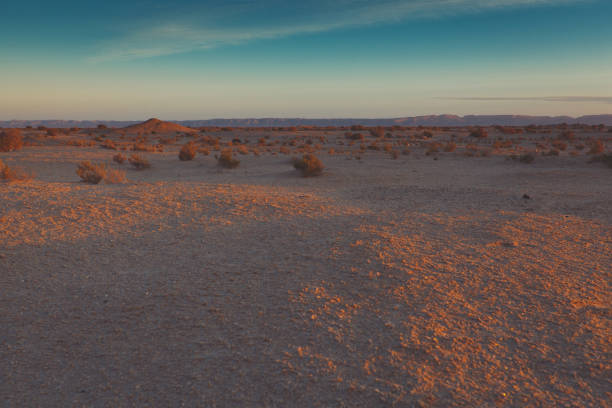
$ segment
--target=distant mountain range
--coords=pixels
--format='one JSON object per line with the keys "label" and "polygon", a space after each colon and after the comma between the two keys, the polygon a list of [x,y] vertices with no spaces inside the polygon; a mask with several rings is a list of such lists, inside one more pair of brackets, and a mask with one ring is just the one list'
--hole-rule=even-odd
{"label": "distant mountain range", "polygon": [[[576,118],[567,116],[535,116],[513,115],[470,115],[466,116],[446,115],[437,115],[381,119],[318,119],[296,118],[264,118],[242,119],[219,119],[171,121],[180,125],[190,127],[216,126],[221,127],[274,127],[309,126],[350,126],[354,125],[375,126],[487,126],[495,125],[512,126],[567,124],[606,125],[612,125],[612,114],[581,116]],[[82,120],[11,120],[9,121],[0,121],[0,127],[9,128],[13,127],[20,128],[28,126],[36,127],[40,126],[62,128],[78,127],[83,128],[92,128],[101,124],[111,127],[124,127],[136,125],[143,121]]]}

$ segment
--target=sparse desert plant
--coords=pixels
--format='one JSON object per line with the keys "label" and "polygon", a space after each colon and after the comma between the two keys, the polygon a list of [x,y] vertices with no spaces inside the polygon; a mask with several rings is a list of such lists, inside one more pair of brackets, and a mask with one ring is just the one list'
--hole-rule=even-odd
{"label": "sparse desert plant", "polygon": [[8,182],[19,182],[26,181],[32,178],[32,175],[19,168],[12,168],[5,164],[0,160],[0,180]]}
{"label": "sparse desert plant", "polygon": [[113,161],[119,164],[123,164],[126,161],[127,157],[120,153],[117,153],[117,154],[113,156]]}
{"label": "sparse desert plant", "polygon": [[602,141],[603,140],[594,140],[590,145],[590,149],[588,152],[589,155],[595,155],[602,154],[604,151],[604,145]]}
{"label": "sparse desert plant", "polygon": [[322,163],[315,155],[311,154],[306,154],[301,158],[293,158],[293,164],[294,168],[300,171],[304,177],[308,177],[317,176],[321,174],[324,168]]}
{"label": "sparse desert plant", "polygon": [[486,138],[488,137],[488,133],[486,129],[482,128],[479,127],[471,131],[470,136],[478,138]]}
{"label": "sparse desert plant", "polygon": [[124,171],[117,169],[107,169],[106,172],[104,179],[105,183],[110,184],[122,184],[126,182],[127,180],[126,176]]}
{"label": "sparse desert plant", "polygon": [[23,146],[23,138],[19,129],[6,129],[0,133],[0,152],[6,152],[15,151],[21,149]]}
{"label": "sparse desert plant", "polygon": [[452,142],[448,142],[444,147],[444,151],[447,152],[454,152],[456,149],[456,143]]}
{"label": "sparse desert plant", "polygon": [[210,150],[207,148],[201,148],[197,151],[201,154],[205,156],[208,156],[210,154]]}
{"label": "sparse desert plant", "polygon": [[441,143],[437,142],[433,142],[428,144],[428,147],[425,153],[428,156],[439,152],[439,150],[442,146],[441,147]]}
{"label": "sparse desert plant", "polygon": [[194,142],[189,142],[182,146],[182,147],[179,152],[178,158],[182,161],[189,161],[194,159],[196,155],[197,151],[197,147]]}
{"label": "sparse desert plant", "polygon": [[563,142],[564,141],[556,140],[558,141],[554,141],[551,143],[554,148],[561,151],[565,151],[567,148],[567,143]]}
{"label": "sparse desert plant", "polygon": [[535,160],[535,156],[532,154],[526,154],[519,156],[519,160],[521,163],[525,163],[527,164],[531,163]]}
{"label": "sparse desert plant", "polygon": [[102,148],[104,148],[112,150],[117,150],[117,146],[116,146],[115,142],[109,139],[106,139],[101,145]]}
{"label": "sparse desert plant", "polygon": [[77,139],[73,140],[69,140],[65,142],[65,145],[70,146],[86,147],[87,146],[95,146],[95,142],[91,140]]}
{"label": "sparse desert plant", "polygon": [[226,149],[222,151],[217,159],[218,160],[218,164],[222,167],[232,169],[237,167],[240,163],[240,161],[234,158],[231,149]]}
{"label": "sparse desert plant", "polygon": [[558,137],[560,140],[564,140],[573,141],[575,138],[575,133],[572,131],[566,130],[562,132]]}
{"label": "sparse desert plant", "polygon": [[145,158],[139,154],[134,153],[136,154],[133,154],[129,157],[128,162],[135,168],[139,170],[146,169],[150,167],[151,166],[149,161]]}
{"label": "sparse desert plant", "polygon": [[239,145],[236,149],[239,154],[245,155],[249,153],[247,146],[243,145]]}
{"label": "sparse desert plant", "polygon": [[101,182],[104,178],[106,174],[106,167],[102,164],[97,165],[93,164],[89,161],[82,161],[78,166],[76,171],[77,175],[83,180],[81,181],[92,184],[97,184]]}

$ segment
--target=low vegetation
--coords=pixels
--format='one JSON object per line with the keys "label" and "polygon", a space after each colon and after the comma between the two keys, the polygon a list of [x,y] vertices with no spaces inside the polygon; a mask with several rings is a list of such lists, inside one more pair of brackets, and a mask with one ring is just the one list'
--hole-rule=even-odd
{"label": "low vegetation", "polygon": [[77,167],[76,172],[83,182],[91,184],[98,184],[102,181],[108,184],[112,184],[125,183],[127,180],[124,172],[117,169],[109,169],[103,164],[94,164],[89,161],[82,161]]}
{"label": "low vegetation", "polygon": [[127,159],[126,156],[121,153],[117,153],[117,154],[113,156],[113,161],[119,164],[123,164]]}
{"label": "low vegetation", "polygon": [[23,147],[23,138],[20,129],[6,129],[0,133],[0,152],[9,152],[18,150]]}
{"label": "low vegetation", "polygon": [[306,154],[301,158],[293,158],[293,164],[294,168],[300,171],[303,177],[308,177],[317,176],[321,175],[324,168],[322,163],[315,155],[311,154]]}
{"label": "low vegetation", "polygon": [[136,154],[132,154],[129,158],[128,161],[132,166],[138,170],[141,170],[146,169],[151,167],[150,162],[145,158],[139,154],[134,153]]}
{"label": "low vegetation", "polygon": [[89,161],[82,161],[78,166],[76,172],[83,182],[94,184],[99,184],[103,180],[106,175],[106,167],[102,164],[94,164]]}
{"label": "low vegetation", "polygon": [[217,159],[218,163],[221,167],[226,168],[232,169],[238,167],[240,163],[240,161],[239,160],[234,158],[231,150],[230,149],[226,149],[222,151]]}
{"label": "low vegetation", "polygon": [[194,159],[196,155],[197,151],[197,147],[194,142],[189,142],[182,146],[182,147],[179,152],[178,158],[182,161],[189,161]]}
{"label": "low vegetation", "polygon": [[12,168],[5,164],[0,160],[0,180],[8,182],[17,182],[26,181],[32,178],[32,175],[19,168]]}

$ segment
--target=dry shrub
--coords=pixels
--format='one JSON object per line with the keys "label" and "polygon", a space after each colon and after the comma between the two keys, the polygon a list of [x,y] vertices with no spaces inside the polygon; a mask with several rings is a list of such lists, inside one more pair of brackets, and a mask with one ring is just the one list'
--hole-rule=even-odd
{"label": "dry shrub", "polygon": [[32,178],[32,175],[19,168],[11,168],[4,164],[0,159],[0,180],[8,182],[19,182],[26,181]]}
{"label": "dry shrub", "polygon": [[472,130],[470,134],[470,136],[478,138],[484,138],[488,137],[488,133],[486,129],[482,128],[477,128],[473,130]]}
{"label": "dry shrub", "polygon": [[91,146],[95,146],[96,143],[91,140],[78,139],[74,140],[70,140],[65,142],[65,145],[70,146],[87,147]]}
{"label": "dry shrub", "polygon": [[124,171],[117,169],[107,169],[105,177],[104,176],[104,181],[108,184],[122,184],[128,181],[127,180],[127,179]]}
{"label": "dry shrub", "polygon": [[234,158],[231,149],[224,149],[220,154],[220,155],[217,160],[218,160],[218,164],[222,167],[232,169],[237,167],[240,163],[240,161]]}
{"label": "dry shrub", "polygon": [[428,156],[439,152],[439,150],[442,146],[441,147],[441,143],[437,142],[431,142],[433,143],[429,143],[428,148],[425,153]]}
{"label": "dry shrub", "polygon": [[560,140],[564,140],[573,141],[575,138],[575,134],[573,131],[565,130],[567,131],[563,131],[558,137]]}
{"label": "dry shrub", "polygon": [[447,152],[453,152],[455,151],[457,146],[456,143],[452,142],[448,142],[444,147],[444,151]]}
{"label": "dry shrub", "polygon": [[151,145],[145,145],[147,144],[140,142],[142,143],[135,143],[132,147],[132,151],[155,152],[153,151],[156,151],[156,147]]}
{"label": "dry shrub", "polygon": [[551,143],[554,148],[561,151],[565,151],[567,148],[567,143],[566,143],[562,141],[554,141]]}
{"label": "dry shrub", "polygon": [[245,155],[249,152],[247,147],[243,145],[241,145],[236,148],[237,152],[243,155]]}
{"label": "dry shrub", "polygon": [[102,148],[104,148],[112,150],[117,150],[117,146],[116,146],[115,142],[109,139],[106,139],[101,145]]}
{"label": "dry shrub", "polygon": [[19,129],[8,129],[0,132],[0,152],[6,152],[15,151],[21,149],[23,146],[23,138]]}
{"label": "dry shrub", "polygon": [[145,158],[139,154],[133,154],[129,157],[128,161],[133,167],[139,170],[150,168],[150,162]]}
{"label": "dry shrub", "polygon": [[88,161],[82,161],[78,166],[76,171],[77,175],[83,180],[81,181],[92,184],[98,184],[103,180],[106,175],[106,167],[102,164],[97,165],[92,163]]}
{"label": "dry shrub", "polygon": [[194,159],[196,155],[197,152],[197,148],[194,142],[189,142],[182,146],[182,147],[179,152],[178,158],[182,161],[189,161]]}
{"label": "dry shrub", "polygon": [[308,177],[317,176],[321,174],[324,168],[322,163],[315,155],[311,154],[305,154],[301,159],[295,158],[293,160],[293,164],[294,168],[300,171],[304,177]]}
{"label": "dry shrub", "polygon": [[205,156],[208,156],[210,154],[210,150],[207,148],[201,148],[197,151],[201,154]]}
{"label": "dry shrub", "polygon": [[519,157],[519,161],[522,163],[526,163],[527,164],[531,163],[535,160],[535,156],[532,154],[524,154]]}
{"label": "dry shrub", "polygon": [[395,150],[392,150],[390,153],[391,156],[394,160],[399,158],[399,152]]}
{"label": "dry shrub", "polygon": [[597,141],[593,141],[590,145],[590,149],[588,153],[588,154],[593,155],[602,154],[604,151],[604,145],[602,141],[603,140],[595,140]]}
{"label": "dry shrub", "polygon": [[289,148],[285,146],[281,146],[279,149],[280,153],[285,154],[290,154],[290,148]]}
{"label": "dry shrub", "polygon": [[117,154],[113,156],[113,161],[119,164],[123,164],[127,159],[123,154],[119,153],[117,153]]}

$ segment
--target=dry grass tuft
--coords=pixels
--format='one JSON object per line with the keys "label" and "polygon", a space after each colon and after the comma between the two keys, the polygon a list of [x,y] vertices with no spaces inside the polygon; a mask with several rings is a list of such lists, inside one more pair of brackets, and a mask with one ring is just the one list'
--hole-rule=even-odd
{"label": "dry grass tuft", "polygon": [[92,184],[97,184],[101,182],[106,176],[106,169],[105,165],[101,164],[97,165],[93,164],[89,161],[82,161],[78,166],[76,171],[77,175],[83,180],[81,181]]}
{"label": "dry grass tuft", "polygon": [[226,149],[221,152],[221,153],[217,160],[218,160],[218,163],[221,167],[228,168],[232,169],[237,167],[240,163],[240,161],[234,158],[231,150],[230,149]]}
{"label": "dry grass tuft", "polygon": [[121,153],[117,153],[117,154],[113,156],[113,161],[119,164],[123,164],[127,159],[126,156]]}
{"label": "dry grass tuft", "polygon": [[8,182],[21,182],[29,180],[33,177],[32,175],[19,168],[12,168],[6,165],[0,160],[0,180]]}
{"label": "dry grass tuft", "polygon": [[197,147],[194,142],[189,142],[182,146],[182,147],[179,152],[178,158],[182,161],[189,161],[194,159],[197,153]]}
{"label": "dry grass tuft", "polygon": [[320,176],[324,168],[322,163],[315,155],[311,154],[305,154],[301,159],[295,158],[293,160],[293,167],[301,172],[303,177]]}
{"label": "dry grass tuft", "polygon": [[135,168],[139,170],[141,170],[146,169],[151,167],[150,162],[145,158],[139,154],[132,154],[129,158],[128,160],[131,165]]}
{"label": "dry grass tuft", "polygon": [[127,182],[127,179],[124,171],[117,169],[107,169],[106,174],[104,178],[105,183],[110,184],[122,184]]}
{"label": "dry grass tuft", "polygon": [[19,129],[8,129],[0,132],[0,152],[6,152],[15,151],[21,149],[23,146],[23,138]]}

